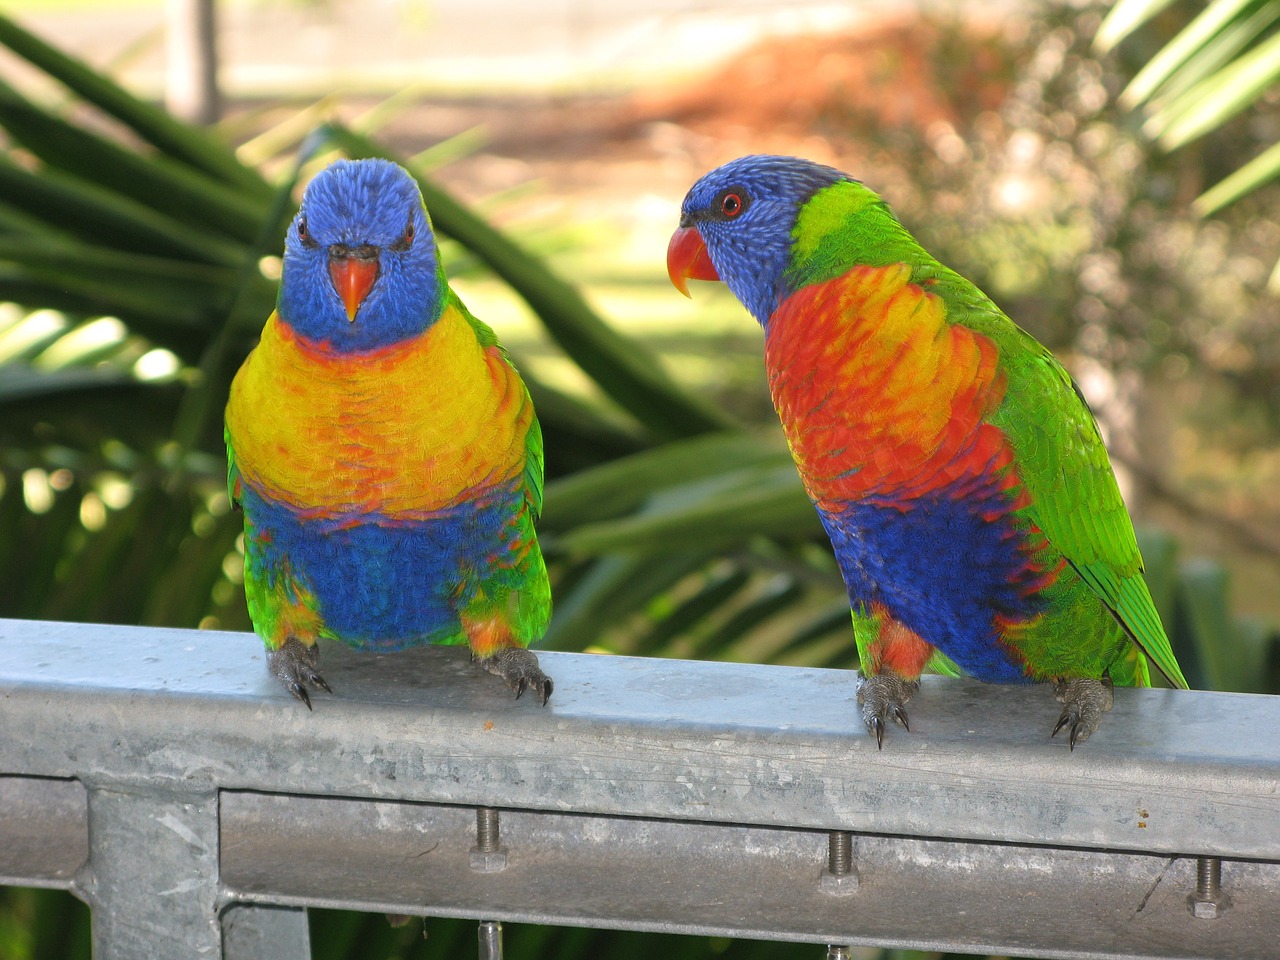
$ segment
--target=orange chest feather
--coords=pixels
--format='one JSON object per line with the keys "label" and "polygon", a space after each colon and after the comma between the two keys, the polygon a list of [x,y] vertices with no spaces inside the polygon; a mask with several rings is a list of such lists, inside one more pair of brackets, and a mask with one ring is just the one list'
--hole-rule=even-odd
{"label": "orange chest feather", "polygon": [[449,307],[426,334],[410,342],[363,355],[340,355],[301,340],[274,314],[267,322],[261,340],[234,379],[227,409],[227,425],[240,476],[264,494],[313,517],[376,513],[407,519],[425,517],[467,498],[477,490],[518,477],[524,469],[525,440],[534,415],[519,377],[494,347],[482,348],[466,318]]}
{"label": "orange chest feather", "polygon": [[990,470],[1004,470],[1013,459],[1002,432],[984,421],[1003,399],[1005,384],[995,345],[982,334],[946,320],[946,305],[938,295],[910,281],[910,267],[900,264],[877,268],[857,267],[838,278],[800,290],[782,304],[771,319],[766,342],[766,362],[772,396],[809,493],[820,506],[832,507],[869,496],[913,497]]}

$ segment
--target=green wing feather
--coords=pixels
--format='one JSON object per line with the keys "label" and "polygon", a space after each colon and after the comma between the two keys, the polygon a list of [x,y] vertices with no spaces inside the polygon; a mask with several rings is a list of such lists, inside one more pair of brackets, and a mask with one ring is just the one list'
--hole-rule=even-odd
{"label": "green wing feather", "polygon": [[[510,610],[512,628],[521,643],[526,646],[544,636],[551,610],[550,586],[541,552],[535,550],[529,563],[518,567],[513,573],[514,579],[507,582],[514,607]],[[527,538],[537,538],[533,526],[541,514],[543,504],[544,448],[542,433],[527,387],[520,377],[523,402],[532,415],[525,437],[525,460],[523,470],[523,493],[528,510],[520,520]],[[482,348],[496,348],[505,363],[515,369],[510,357],[491,328],[470,313],[450,287],[449,300],[471,326]]]}
{"label": "green wing feather", "polygon": [[925,671],[949,677],[958,678],[965,676],[962,670],[948,657],[940,651],[935,649],[925,667]]}
{"label": "green wing feather", "polygon": [[957,299],[953,317],[994,339],[1010,382],[1004,401],[991,420],[1006,433],[1016,452],[1020,474],[1032,501],[1026,513],[1082,579],[1104,603],[1132,639],[1174,687],[1187,688],[1143,576],[1143,565],[1132,523],[1121,496],[1096,420],[1074,381],[1049,350],[1015,325],[972,285],[955,275],[970,290]]}
{"label": "green wing feather", "polygon": [[239,481],[239,477],[230,430],[224,424],[224,440],[226,451],[228,468],[227,473],[227,487],[229,500],[233,506],[239,506],[239,499],[237,492]]}
{"label": "green wing feather", "polygon": [[526,497],[529,501],[534,520],[539,519],[542,511],[543,499],[544,464],[544,444],[539,422],[535,413],[526,436],[526,457],[524,475]]}

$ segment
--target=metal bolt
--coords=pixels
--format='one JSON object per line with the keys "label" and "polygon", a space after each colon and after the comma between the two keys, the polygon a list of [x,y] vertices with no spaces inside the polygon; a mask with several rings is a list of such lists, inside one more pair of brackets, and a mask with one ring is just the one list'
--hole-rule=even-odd
{"label": "metal bolt", "polygon": [[500,825],[499,810],[492,808],[476,808],[476,846],[470,850],[470,865],[473,870],[484,873],[500,872],[507,864],[507,856],[506,849],[500,845]]}
{"label": "metal bolt", "polygon": [[1221,890],[1221,859],[1217,857],[1203,856],[1197,858],[1196,867],[1196,890],[1188,899],[1190,910],[1194,917],[1201,919],[1216,919],[1229,902]]}
{"label": "metal bolt", "polygon": [[856,890],[859,884],[859,878],[853,863],[853,837],[850,831],[833,830],[828,833],[828,859],[827,864],[820,877],[820,889],[826,894],[837,894],[848,893]]}
{"label": "metal bolt", "polygon": [[500,821],[498,809],[490,808],[478,808],[476,812],[477,822],[477,848],[480,852],[489,853],[497,851],[499,847],[500,835]]}
{"label": "metal bolt", "polygon": [[479,960],[502,960],[503,954],[502,926],[499,921],[480,921],[478,928]]}
{"label": "metal bolt", "polygon": [[836,945],[828,945],[826,954],[827,960],[850,960],[851,956],[850,949],[847,945]]}
{"label": "metal bolt", "polygon": [[828,870],[835,876],[840,877],[849,874],[852,868],[852,833],[848,831],[830,831],[828,838]]}

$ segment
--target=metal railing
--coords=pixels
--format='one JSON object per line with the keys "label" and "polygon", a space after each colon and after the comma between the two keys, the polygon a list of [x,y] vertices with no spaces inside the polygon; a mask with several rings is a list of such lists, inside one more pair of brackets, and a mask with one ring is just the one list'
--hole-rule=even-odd
{"label": "metal railing", "polygon": [[[549,706],[513,697],[457,648],[428,648],[395,655],[358,654],[328,645],[321,660],[336,695],[316,697],[313,714],[287,696],[266,672],[260,642],[246,634],[0,620],[0,883],[65,887],[90,904],[96,959],[308,957],[305,906],[853,945],[866,944],[1052,957],[1273,958],[1280,949],[1280,697],[1120,689],[1099,733],[1073,752],[1047,735],[1059,710],[1048,687],[1005,687],[928,677],[912,704],[912,733],[891,729],[880,752],[854,716],[855,675],[848,671],[540,653],[557,686]],[[493,924],[482,926],[481,951],[498,950]]]}

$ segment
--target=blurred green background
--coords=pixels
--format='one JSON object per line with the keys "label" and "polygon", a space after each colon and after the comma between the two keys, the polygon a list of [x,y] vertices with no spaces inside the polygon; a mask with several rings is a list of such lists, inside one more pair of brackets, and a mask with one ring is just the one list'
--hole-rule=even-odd
{"label": "blurred green background", "polygon": [[[835,164],[870,183],[937,257],[971,277],[1070,366],[1100,417],[1141,535],[1152,589],[1193,687],[1280,693],[1280,310],[1280,195],[1268,181],[1277,160],[1280,2],[1126,3],[1112,12],[1090,4],[910,6],[657,4],[644,14],[604,1],[552,9],[440,3],[248,0],[219,5],[222,97],[216,124],[180,122],[159,106],[166,88],[163,3],[0,3],[0,26],[0,616],[249,630],[240,583],[240,520],[227,503],[220,417],[229,381],[273,304],[281,238],[303,180],[338,153],[394,155],[420,176],[456,289],[510,348],[532,389],[546,435],[548,482],[542,532],[557,600],[546,648],[841,667],[857,666],[845,597],[832,557],[782,442],[763,377],[759,329],[723,289],[699,283],[689,304],[667,282],[662,257],[685,190],[701,173],[743,152],[792,152]],[[509,926],[507,957],[818,957],[819,947]],[[419,958],[472,955],[475,924],[436,920],[391,929],[382,917],[313,911],[315,957]],[[64,893],[0,889],[0,959],[88,957],[87,911]]]}

